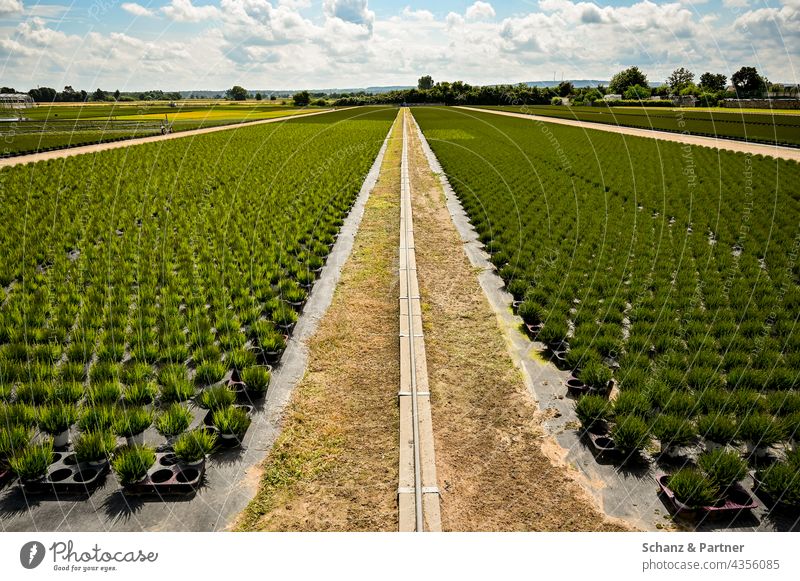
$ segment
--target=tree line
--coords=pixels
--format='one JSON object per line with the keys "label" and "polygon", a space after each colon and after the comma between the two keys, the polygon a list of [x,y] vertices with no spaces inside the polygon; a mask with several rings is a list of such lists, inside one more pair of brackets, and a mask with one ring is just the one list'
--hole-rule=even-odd
{"label": "tree line", "polygon": [[765,97],[771,92],[788,96],[797,95],[796,86],[788,89],[780,85],[773,85],[753,67],[743,67],[732,75],[730,87],[726,75],[707,71],[701,74],[697,80],[694,73],[682,67],[672,72],[663,84],[651,87],[646,74],[635,65],[614,75],[608,85],[577,88],[569,80],[552,87],[533,87],[525,84],[509,85],[475,86],[461,81],[435,83],[430,74],[421,77],[416,88],[372,95],[363,93],[343,95],[335,101],[335,105],[343,106],[374,104],[429,103],[443,103],[449,105],[526,105],[559,104],[568,97],[573,105],[590,105],[610,94],[620,95],[620,100],[634,103],[657,97],[664,99],[692,97],[698,105],[715,106],[723,99],[730,98],[746,99]]}
{"label": "tree line", "polygon": [[[105,91],[99,88],[90,93],[84,90],[77,90],[68,85],[61,91],[48,87],[37,87],[26,92],[36,103],[67,102],[95,102],[118,101],[157,101],[164,100],[173,101],[182,99],[180,92],[167,92],[160,90],[153,90],[138,92]],[[0,94],[19,93],[12,87],[0,87]]]}

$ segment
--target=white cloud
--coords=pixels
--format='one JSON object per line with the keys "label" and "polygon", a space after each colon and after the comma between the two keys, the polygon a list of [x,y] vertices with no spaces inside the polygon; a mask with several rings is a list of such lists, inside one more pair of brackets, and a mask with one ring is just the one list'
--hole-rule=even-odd
{"label": "white cloud", "polygon": [[369,10],[367,0],[324,0],[323,7],[325,14],[330,18],[335,18],[364,27],[371,31],[374,25],[375,15],[373,11]]}
{"label": "white cloud", "polygon": [[479,20],[484,20],[493,18],[496,16],[496,12],[490,3],[484,2],[479,0],[466,9],[466,19],[474,21]]}
{"label": "white cloud", "polygon": [[723,0],[723,5],[727,8],[745,8],[749,6],[749,0]]}
{"label": "white cloud", "polygon": [[154,12],[151,10],[139,4],[135,3],[124,3],[119,7],[123,10],[133,15],[143,17],[149,17],[154,16]]}
{"label": "white cloud", "polygon": [[721,12],[717,20],[695,10],[688,0],[635,0],[629,5],[603,6],[584,0],[540,0],[527,12],[499,19],[488,2],[473,2],[463,12],[438,15],[428,10],[399,8],[389,17],[378,18],[366,0],[327,0],[310,4],[308,0],[220,0],[218,5],[194,5],[211,0],[170,0],[163,12],[154,8],[150,13],[204,24],[178,31],[168,22],[153,21],[167,31],[161,40],[149,42],[126,34],[64,33],[42,19],[33,19],[0,36],[0,59],[4,84],[25,87],[38,85],[92,87],[188,89],[193,88],[222,89],[235,83],[254,89],[282,89],[414,84],[421,74],[430,74],[437,80],[463,80],[475,84],[552,79],[554,72],[567,78],[607,79],[621,68],[637,64],[656,82],[681,65],[698,74],[707,70],[729,75],[743,65],[753,65],[774,81],[793,82],[793,63],[800,55],[800,49],[790,40],[798,37],[800,0],[783,0],[773,8],[740,11],[737,21]]}
{"label": "white cloud", "polygon": [[162,8],[161,11],[169,18],[175,21],[182,22],[199,22],[205,20],[216,18],[219,14],[218,8],[212,5],[196,6],[192,4],[191,0],[171,0],[171,4]]}
{"label": "white cloud", "polygon": [[22,13],[24,8],[21,0],[0,0],[0,16],[5,16],[15,14]]}

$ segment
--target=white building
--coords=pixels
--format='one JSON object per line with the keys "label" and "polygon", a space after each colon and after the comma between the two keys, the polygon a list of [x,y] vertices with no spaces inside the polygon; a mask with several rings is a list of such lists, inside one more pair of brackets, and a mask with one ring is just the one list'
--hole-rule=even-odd
{"label": "white building", "polygon": [[4,93],[0,95],[0,109],[23,109],[35,106],[35,102],[28,94],[18,93]]}

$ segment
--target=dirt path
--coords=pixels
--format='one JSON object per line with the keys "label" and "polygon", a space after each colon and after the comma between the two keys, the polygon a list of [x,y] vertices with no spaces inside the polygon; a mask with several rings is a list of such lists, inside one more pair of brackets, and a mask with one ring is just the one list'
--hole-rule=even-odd
{"label": "dirt path", "polygon": [[762,144],[749,143],[731,140],[645,129],[617,126],[593,122],[553,118],[544,116],[485,109],[473,107],[456,107],[465,111],[475,111],[525,119],[538,122],[543,122],[634,136],[688,144],[725,150],[742,153],[756,154],[800,162],[800,149]]}
{"label": "dirt path", "polygon": [[165,135],[158,135],[113,142],[104,143],[81,146],[0,159],[0,168],[41,161],[57,159],[83,154],[92,153],[142,144],[195,136],[220,131],[268,123],[273,123],[293,119],[318,115],[331,112],[336,109],[327,109],[322,111],[278,117],[241,123],[178,132]]}
{"label": "dirt path", "polygon": [[396,123],[383,162],[380,177],[368,200],[350,259],[345,264],[334,298],[309,345],[310,354],[307,374],[295,390],[285,416],[282,431],[264,465],[259,492],[235,524],[237,530],[301,531],[397,531],[398,430],[397,387],[399,383],[398,302],[399,189],[402,127]]}
{"label": "dirt path", "polygon": [[591,531],[626,530],[623,526],[606,519],[584,489],[575,482],[576,471],[552,460],[547,451],[557,445],[543,433],[542,420],[518,370],[513,365],[495,315],[464,252],[462,242],[452,222],[439,181],[430,170],[415,131],[410,132],[411,185],[415,226],[415,239],[430,387],[443,528],[450,531]]}

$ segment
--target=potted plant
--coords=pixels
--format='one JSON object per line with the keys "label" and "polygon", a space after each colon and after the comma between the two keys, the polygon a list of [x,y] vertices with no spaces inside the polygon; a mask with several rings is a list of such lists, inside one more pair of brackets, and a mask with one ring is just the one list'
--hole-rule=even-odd
{"label": "potted plant", "polygon": [[18,475],[23,485],[34,485],[41,482],[44,478],[47,470],[54,458],[52,441],[48,439],[38,443],[30,444],[10,458],[10,465],[14,473]]}
{"label": "potted plant", "polygon": [[136,407],[125,409],[120,411],[113,425],[113,431],[118,436],[126,438],[128,446],[142,445],[144,441],[144,432],[152,423],[153,417],[151,412],[145,408]]}
{"label": "potted plant", "polygon": [[206,457],[213,449],[216,444],[217,435],[209,430],[198,429],[181,434],[176,441],[173,447],[174,453],[180,460],[189,465],[194,465],[202,463]]}
{"label": "potted plant", "polygon": [[42,431],[53,436],[53,446],[58,447],[66,447],[69,443],[69,428],[77,419],[77,409],[73,404],[58,403],[54,403],[43,407],[40,412],[39,417],[39,426]]}
{"label": "potted plant", "polygon": [[715,505],[719,497],[719,490],[712,481],[696,468],[686,467],[667,477],[666,485],[680,503],[679,508],[694,510],[707,506]]}
{"label": "potted plant", "polygon": [[126,387],[123,394],[123,399],[125,404],[135,406],[142,406],[151,404],[154,400],[158,393],[156,385],[150,382],[142,382],[132,384]]}
{"label": "potted plant", "polygon": [[773,445],[781,441],[784,437],[782,426],[769,414],[757,412],[749,414],[745,417],[741,424],[739,434],[746,444],[747,448],[748,456],[756,458],[762,458],[768,455],[768,448]]}
{"label": "potted plant", "polygon": [[232,406],[220,409],[217,409],[212,412],[212,423],[220,432],[220,437],[225,445],[231,445],[237,442],[241,442],[243,436],[250,424],[251,420],[246,411],[238,407]]}
{"label": "potted plant", "polygon": [[199,395],[197,399],[197,404],[202,408],[214,411],[231,406],[235,402],[236,396],[235,392],[225,385],[216,385],[204,389]]}
{"label": "potted plant", "polygon": [[244,348],[240,348],[232,351],[227,355],[226,360],[229,368],[233,370],[233,377],[235,377],[239,380],[242,371],[256,363],[256,358],[253,352]]}
{"label": "potted plant", "polygon": [[117,412],[115,407],[105,405],[84,408],[80,414],[78,421],[78,426],[81,431],[103,431],[111,428],[117,417]]}
{"label": "potted plant", "polygon": [[110,431],[104,430],[82,432],[76,439],[74,443],[74,449],[78,462],[88,462],[90,465],[97,466],[105,463],[113,451],[116,446],[116,440],[114,436]]}
{"label": "potted plant", "polygon": [[152,448],[144,446],[130,446],[119,449],[115,454],[112,460],[112,468],[123,486],[127,486],[139,482],[144,479],[148,471],[155,463],[156,457],[154,450]]}
{"label": "potted plant", "polygon": [[169,440],[176,437],[187,429],[191,423],[192,419],[192,415],[190,411],[178,403],[173,403],[163,410],[155,419],[155,426],[159,433],[160,433]]}
{"label": "potted plant", "polygon": [[723,496],[727,496],[727,491],[733,487],[747,475],[747,464],[736,451],[721,449],[717,449],[712,451],[701,454],[698,459],[698,466],[705,474],[714,486],[721,492]]}
{"label": "potted plant", "polygon": [[590,394],[580,398],[576,404],[575,409],[576,414],[584,429],[591,432],[605,432],[607,428],[607,422],[611,415],[611,409],[608,401],[601,396]]}
{"label": "potted plant", "polygon": [[220,361],[206,361],[197,366],[195,378],[196,382],[200,385],[211,385],[223,379],[226,371],[225,367]]}
{"label": "potted plant", "polygon": [[612,377],[612,373],[611,369],[599,361],[593,360],[589,360],[582,364],[579,376],[583,383],[597,391],[604,392],[608,390]]}
{"label": "potted plant", "polygon": [[269,371],[262,367],[253,366],[246,369],[241,373],[241,378],[247,389],[254,397],[259,398],[264,396],[269,386],[271,375]]}
{"label": "potted plant", "polygon": [[715,414],[710,414],[699,417],[697,421],[697,426],[699,434],[703,437],[706,449],[710,451],[715,449],[724,448],[736,441],[737,427],[731,418],[725,415]]}
{"label": "potted plant", "polygon": [[766,493],[766,500],[772,504],[776,504],[795,511],[800,509],[800,466],[795,462],[777,462],[757,472],[754,478],[756,491],[760,493]]}
{"label": "potted plant", "polygon": [[643,419],[635,415],[630,415],[626,416],[617,416],[610,433],[611,438],[617,450],[623,455],[625,460],[632,459],[637,455],[640,450],[646,446],[649,440],[649,430],[647,425]]}
{"label": "potted plant", "polygon": [[31,431],[28,427],[16,425],[10,425],[6,426],[0,423],[0,455],[0,473],[9,466],[9,459],[24,449],[30,442],[32,435]]}
{"label": "potted plant", "polygon": [[653,435],[660,441],[660,450],[662,455],[673,458],[680,455],[680,449],[692,443],[695,439],[697,435],[696,430],[690,421],[682,417],[670,415],[662,415],[657,418],[653,425],[652,429]]}

